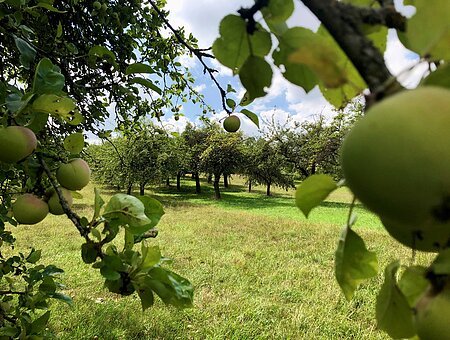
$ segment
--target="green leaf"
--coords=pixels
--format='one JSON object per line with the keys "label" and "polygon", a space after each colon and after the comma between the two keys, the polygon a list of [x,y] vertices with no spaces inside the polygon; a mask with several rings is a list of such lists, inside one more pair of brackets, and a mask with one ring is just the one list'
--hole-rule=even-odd
{"label": "green leaf", "polygon": [[73,301],[71,297],[67,295],[59,293],[53,293],[55,294],[51,294],[52,299],[53,298],[64,302],[71,306],[73,305]]}
{"label": "green leaf", "polygon": [[138,289],[138,296],[140,297],[142,309],[144,311],[150,307],[154,304],[154,296],[152,290],[149,288]]}
{"label": "green leaf", "polygon": [[[103,261],[105,267],[107,267],[113,270],[118,272],[123,271],[125,270],[124,265],[119,255],[113,254],[115,255],[106,255],[104,256],[102,261]],[[114,280],[116,279],[112,279],[110,280]]]}
{"label": "green leaf", "polygon": [[54,281],[51,277],[45,277],[39,287],[39,291],[44,292],[42,293],[50,294],[55,293],[57,287]]}
{"label": "green leaf", "polygon": [[232,99],[226,99],[226,103],[228,107],[230,107],[233,111],[236,106],[236,104],[234,100]]}
{"label": "green leaf", "polygon": [[431,269],[434,274],[439,275],[450,275],[450,249],[445,249],[440,252],[433,262],[431,266]]}
{"label": "green leaf", "polygon": [[34,98],[34,94],[32,93],[28,93],[22,96],[16,93],[10,93],[6,98],[6,104],[8,109],[12,112],[16,114],[17,114],[21,112],[25,109],[30,101]]}
{"label": "green leaf", "polygon": [[108,280],[113,281],[120,279],[121,276],[120,275],[118,272],[113,270],[106,266],[102,266],[104,267],[100,268],[100,272],[103,277]]}
{"label": "green leaf", "polygon": [[73,133],[65,138],[63,144],[65,149],[72,154],[80,154],[84,147],[84,137],[82,133],[76,132],[78,133]]}
{"label": "green leaf", "polygon": [[152,90],[156,92],[160,95],[162,94],[162,90],[154,84],[153,83],[153,82],[147,79],[139,77],[134,77],[128,82],[131,84],[139,84]]}
{"label": "green leaf", "polygon": [[155,199],[148,196],[138,196],[138,198],[144,205],[145,210],[145,214],[151,221],[151,222],[147,227],[149,228],[146,231],[156,226],[159,222],[162,216],[165,214],[163,206],[159,201]]}
{"label": "green leaf", "polygon": [[168,270],[159,267],[155,267],[150,270],[144,281],[145,287],[151,288],[160,298],[166,304],[181,308],[192,307],[193,297],[193,288],[190,282],[186,279]]}
{"label": "green leaf", "polygon": [[101,241],[102,237],[100,232],[97,228],[92,228],[91,230],[91,234],[98,240],[96,241]]}
{"label": "green leaf", "polygon": [[297,206],[303,213],[307,217],[312,209],[316,207],[321,204],[324,199],[333,191],[337,189],[338,187],[336,183],[331,176],[322,174],[316,174],[309,177],[303,181],[297,189],[295,197]]}
{"label": "green leaf", "polygon": [[243,114],[248,118],[259,128],[259,119],[257,115],[249,110],[245,109],[241,110],[240,112]]}
{"label": "green leaf", "polygon": [[447,63],[437,68],[437,70],[433,72],[423,80],[422,84],[428,86],[436,86],[443,87],[449,89],[450,89],[450,63]]}
{"label": "green leaf", "polygon": [[406,268],[401,277],[398,283],[399,288],[407,300],[410,307],[414,307],[423,293],[425,291],[429,284],[428,280],[426,278],[426,268],[421,266],[412,266]]}
{"label": "green leaf", "polygon": [[397,285],[396,274],[399,267],[399,262],[397,261],[387,266],[385,270],[385,280],[377,297],[376,310],[376,316],[378,328],[386,332],[393,338],[409,338],[415,335],[413,319],[413,312],[406,298]]}
{"label": "green leaf", "polygon": [[335,276],[347,300],[350,300],[353,296],[355,290],[361,282],[376,275],[378,268],[376,254],[367,250],[367,249],[362,238],[351,229],[349,227],[345,227],[340,238],[335,255]]}
{"label": "green leaf", "polygon": [[373,26],[371,25],[369,30],[365,29],[365,35],[373,42],[374,46],[378,48],[380,52],[384,53],[386,49],[387,45],[387,40],[388,28],[384,26]]}
{"label": "green leaf", "polygon": [[151,66],[141,63],[136,63],[129,65],[126,70],[125,73],[127,75],[138,73],[155,73],[155,72]]}
{"label": "green leaf", "polygon": [[7,327],[1,327],[0,330],[0,336],[10,337],[14,337],[15,336],[19,333],[20,329],[13,327],[9,327],[5,326]]}
{"label": "green leaf", "polygon": [[268,22],[273,23],[283,22],[287,20],[292,14],[294,10],[294,4],[293,0],[271,0],[268,2],[268,6],[262,8],[261,11],[265,20]]}
{"label": "green leaf", "polygon": [[33,110],[42,113],[47,113],[56,116],[58,116],[64,119],[69,119],[73,116],[71,112],[75,110],[76,106],[73,100],[67,97],[64,97],[52,94],[42,94],[33,102],[32,107]]}
{"label": "green leaf", "polygon": [[250,99],[252,99],[265,96],[266,92],[264,90],[265,87],[270,87],[272,79],[272,70],[270,66],[263,58],[254,56],[250,56],[244,63],[239,71],[239,77],[241,82],[246,89],[249,95]]}
{"label": "green leaf", "polygon": [[228,93],[232,92],[236,93],[236,90],[230,85],[232,84],[227,84],[227,88],[226,92]]}
{"label": "green leaf", "polygon": [[61,11],[57,9],[50,4],[46,2],[40,2],[35,6],[40,7],[46,9],[52,12],[61,13],[65,13],[68,11]]}
{"label": "green leaf", "polygon": [[110,221],[114,220],[124,225],[129,225],[124,227],[134,234],[141,234],[151,228],[152,221],[145,215],[145,207],[141,200],[133,196],[122,194],[115,194],[107,204],[104,211],[103,217]]}
{"label": "green leaf", "polygon": [[81,249],[81,254],[83,262],[85,262],[87,264],[93,263],[95,262],[98,255],[98,253],[96,249],[95,250],[95,246],[93,243],[89,242],[90,243],[86,243],[82,244]]}
{"label": "green leaf", "polygon": [[45,328],[49,320],[50,316],[50,311],[48,311],[45,313],[37,319],[32,322],[31,325],[30,334],[37,334],[43,331]]}
{"label": "green leaf", "polygon": [[215,56],[222,64],[230,68],[234,75],[238,73],[241,67],[250,55],[263,57],[269,53],[271,48],[271,38],[269,33],[260,26],[262,25],[256,24],[255,31],[250,36],[247,32],[247,27],[246,23],[240,16],[234,15],[228,15],[221,20],[220,27],[220,37],[214,43],[212,49]]}
{"label": "green leaf", "polygon": [[33,248],[28,256],[27,255],[26,261],[30,263],[34,264],[40,260],[41,256],[41,250],[36,250]]}
{"label": "green leaf", "polygon": [[251,99],[249,94],[248,91],[246,91],[243,96],[239,104],[241,106],[246,106],[252,103],[254,99]]}
{"label": "green leaf", "polygon": [[125,250],[126,249],[130,250],[133,248],[134,244],[134,234],[129,231],[130,230],[125,230],[124,243]]}
{"label": "green leaf", "polygon": [[147,246],[144,241],[141,244],[142,260],[139,267],[141,270],[145,270],[150,268],[154,266],[160,262],[161,258],[161,254],[160,250],[158,246]]}
{"label": "green leaf", "polygon": [[25,69],[29,69],[30,65],[33,61],[36,55],[36,51],[34,47],[32,47],[29,43],[22,39],[16,36],[14,36],[15,43],[17,47],[21,54],[20,58],[20,62]]}
{"label": "green leaf", "polygon": [[283,65],[285,69],[283,76],[292,83],[300,86],[307,92],[313,89],[318,83],[318,78],[314,71],[308,66],[304,64],[295,63],[289,60],[289,56],[301,47],[303,41],[312,39],[317,35],[308,29],[300,27],[295,27],[285,31],[279,38],[279,45],[272,55],[275,65],[279,66]]}
{"label": "green leaf", "polygon": [[60,68],[52,63],[48,58],[42,58],[38,64],[36,69],[33,84],[33,92],[37,94],[56,94],[61,92],[64,86],[65,79],[61,72]]}
{"label": "green leaf", "polygon": [[430,56],[432,60],[450,60],[450,51],[449,47],[450,35],[450,27],[449,23],[450,13],[450,2],[447,0],[434,0],[431,7],[429,0],[415,0],[414,4],[416,8],[416,14],[408,20],[406,33],[399,33],[399,38],[406,47],[416,52],[421,56]]}
{"label": "green leaf", "polygon": [[100,192],[98,188],[95,188],[94,191],[95,195],[94,206],[94,213],[93,220],[97,219],[99,217],[100,213],[100,211],[105,202],[104,201],[100,195]]}
{"label": "green leaf", "polygon": [[56,38],[60,38],[62,36],[63,32],[62,24],[61,21],[59,21],[57,27]]}
{"label": "green leaf", "polygon": [[116,68],[118,67],[116,62],[116,58],[113,52],[112,52],[104,46],[97,45],[92,47],[91,47],[88,53],[89,61],[93,64],[97,63],[97,59],[99,59],[104,60],[112,65]]}

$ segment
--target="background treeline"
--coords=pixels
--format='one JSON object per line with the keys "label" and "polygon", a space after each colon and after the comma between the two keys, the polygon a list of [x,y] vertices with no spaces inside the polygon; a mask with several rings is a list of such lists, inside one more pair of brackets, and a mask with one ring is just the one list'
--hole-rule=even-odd
{"label": "background treeline", "polygon": [[361,115],[360,105],[354,105],[351,110],[340,112],[330,121],[319,115],[315,120],[299,123],[288,121],[283,124],[268,121],[266,132],[259,137],[246,137],[241,133],[227,133],[216,123],[206,121],[200,126],[188,124],[182,134],[170,133],[150,122],[140,122],[131,134],[126,128],[119,132],[113,137],[103,139],[101,144],[90,145],[88,152],[94,177],[97,182],[113,186],[120,190],[125,190],[129,193],[138,185],[141,196],[145,193],[145,188],[150,185],[160,185],[164,183],[168,186],[175,179],[177,190],[181,190],[181,176],[190,175],[196,181],[196,193],[201,193],[200,177],[204,175],[213,186],[216,198],[220,199],[220,184],[223,179],[223,186],[227,187],[231,175],[238,174],[246,179],[249,191],[256,185],[265,185],[267,195],[271,195],[271,187],[276,186],[287,189],[294,186],[294,179],[301,179],[316,173],[326,173],[340,179],[339,156],[339,149],[344,136],[352,125]]}

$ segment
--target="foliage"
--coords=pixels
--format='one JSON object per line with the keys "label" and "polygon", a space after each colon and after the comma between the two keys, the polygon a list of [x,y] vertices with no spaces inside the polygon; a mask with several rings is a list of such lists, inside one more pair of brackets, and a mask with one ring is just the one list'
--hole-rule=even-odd
{"label": "foliage", "polygon": [[[191,90],[192,76],[175,59],[186,51],[186,44],[196,47],[196,40],[191,36],[185,38],[182,29],[177,36],[162,34],[167,13],[162,10],[166,1],[151,2],[146,5],[134,0],[126,5],[116,1],[104,1],[100,7],[93,1],[21,1],[8,0],[0,2],[0,125],[5,126],[25,126],[33,131],[39,141],[37,149],[32,155],[14,164],[0,163],[0,234],[2,247],[14,246],[15,240],[5,223],[17,225],[11,213],[11,204],[19,192],[32,193],[46,201],[51,192],[59,201],[62,209],[84,240],[81,250],[82,260],[100,271],[109,290],[125,296],[136,291],[145,309],[152,305],[156,293],[165,303],[181,307],[191,306],[193,289],[189,281],[162,267],[167,260],[162,257],[158,248],[147,244],[145,239],[156,236],[154,228],[163,213],[160,203],[148,197],[114,196],[106,205],[96,190],[94,217],[79,216],[71,209],[55,177],[55,172],[63,161],[84,155],[84,131],[90,131],[102,138],[108,138],[110,131],[100,131],[99,125],[110,117],[110,108],[114,108],[117,123],[122,130],[132,131],[138,118],[148,114],[154,117],[161,117],[163,107],[170,107],[173,97],[203,104],[202,97]],[[0,328],[2,336],[28,338],[44,335],[50,313],[48,299],[53,297],[70,303],[70,298],[56,291],[61,287],[53,276],[63,271],[52,265],[46,266],[36,264],[42,252],[33,250],[28,256],[2,251],[1,261],[2,273],[0,282],[2,303]],[[147,168],[141,161],[153,158],[143,154],[128,165],[137,169],[146,180],[152,180],[155,174],[146,172]],[[121,230],[124,235],[123,250],[111,244]],[[123,171],[119,178],[129,178]],[[134,243],[140,243],[140,250],[136,250]],[[188,43],[182,44],[178,37],[182,38]],[[140,149],[134,152],[153,151]]]}
{"label": "foliage", "polygon": [[[421,83],[447,87],[445,71],[450,58],[448,48],[450,7],[446,1],[437,0],[432,3],[422,0],[407,2],[415,6],[416,12],[409,20],[397,11],[392,1],[329,1],[301,0],[304,5],[322,22],[317,32],[301,27],[288,27],[286,21],[293,12],[293,0],[256,0],[252,7],[239,9],[239,15],[229,15],[224,17],[220,25],[220,36],[214,43],[213,50],[219,61],[237,74],[251,99],[266,96],[265,88],[269,87],[273,74],[270,61],[281,70],[287,80],[302,87],[307,93],[317,85],[326,99],[337,108],[343,108],[354,98],[365,91],[365,110],[386,98],[405,89],[389,71],[383,57],[388,28],[395,28],[403,45],[419,55],[421,61],[429,63],[429,70],[438,70]],[[313,175],[308,185],[300,186],[297,193],[297,204],[306,215],[326,197],[330,189],[339,187],[330,176],[327,180],[315,174],[318,166],[337,175],[337,149],[347,129],[332,129],[322,134],[324,123],[320,122],[304,125],[305,133],[297,135],[285,128],[279,139],[281,146],[296,137],[295,147],[286,148],[286,151],[297,151],[290,157],[293,164],[306,176]],[[376,256],[367,249],[361,237],[352,229],[356,219],[352,213],[353,203],[335,256],[336,279],[349,300],[360,282],[377,274]],[[385,283],[379,292],[377,304],[377,321],[379,327],[395,338],[411,337],[415,335],[413,316],[413,308],[420,310],[423,306],[409,304],[397,281],[398,263],[394,263],[385,269]],[[431,266],[421,278],[427,280],[430,289],[437,294],[450,282],[450,274],[439,275]],[[401,282],[411,290],[424,294],[424,284],[410,276]],[[443,329],[427,330],[428,336],[436,336],[443,331],[448,333],[448,326],[439,319],[437,323]],[[447,218],[438,221],[440,227],[448,227],[448,203],[439,203]],[[395,155],[387,150],[383,161],[390,162],[390,157],[397,157],[401,160],[405,155]],[[417,176],[416,169],[405,168],[403,176]],[[446,175],[441,174],[438,178],[448,191]],[[256,22],[256,14],[261,13],[266,26]],[[374,179],[364,172],[360,177],[369,183]],[[430,21],[436,9],[440,9],[436,20]],[[426,111],[418,109],[415,113],[424,115]],[[448,201],[448,195],[439,198],[444,202]],[[324,189],[323,182],[332,183]],[[325,169],[330,163],[335,169]],[[396,182],[395,190],[402,190]],[[448,244],[448,240],[443,239],[441,244]],[[396,129],[403,129],[400,123]],[[288,133],[290,138],[282,139]],[[341,115],[337,120],[344,121]],[[408,134],[406,129],[400,133]],[[433,312],[438,318],[439,312]]]}

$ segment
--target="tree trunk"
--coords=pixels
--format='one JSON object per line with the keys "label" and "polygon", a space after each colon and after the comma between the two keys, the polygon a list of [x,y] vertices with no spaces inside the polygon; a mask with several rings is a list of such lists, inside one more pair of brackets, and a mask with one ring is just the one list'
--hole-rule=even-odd
{"label": "tree trunk", "polygon": [[166,186],[169,187],[170,187],[170,180],[169,176],[166,180]]}
{"label": "tree trunk", "polygon": [[220,189],[219,185],[220,181],[220,174],[215,174],[214,179],[214,185],[215,199],[221,199]]}
{"label": "tree trunk", "polygon": [[132,195],[131,194],[133,183],[128,183],[127,192],[128,195]]}
{"label": "tree trunk", "polygon": [[271,182],[267,182],[267,188],[266,192],[267,196],[271,196],[270,188],[271,186]]}
{"label": "tree trunk", "polygon": [[210,183],[208,184],[212,183],[213,174],[209,173],[211,174],[208,174],[207,179],[207,183]]}
{"label": "tree trunk", "polygon": [[252,189],[252,182],[250,179],[248,182],[248,192],[250,193]]}
{"label": "tree trunk", "polygon": [[181,189],[181,185],[180,180],[181,182],[181,176],[182,172],[180,170],[177,174],[177,190],[180,191]]}
{"label": "tree trunk", "polygon": [[310,175],[314,175],[316,172],[316,165],[315,161],[312,165],[310,173],[312,174]]}
{"label": "tree trunk", "polygon": [[145,183],[140,183],[139,188],[139,192],[141,196],[143,196],[145,192]]}
{"label": "tree trunk", "polygon": [[224,187],[227,188],[228,188],[229,184],[228,180],[228,176],[227,174],[223,174],[224,178]]}
{"label": "tree trunk", "polygon": [[200,181],[198,172],[193,173],[195,174],[196,189],[196,193],[198,194],[201,193]]}

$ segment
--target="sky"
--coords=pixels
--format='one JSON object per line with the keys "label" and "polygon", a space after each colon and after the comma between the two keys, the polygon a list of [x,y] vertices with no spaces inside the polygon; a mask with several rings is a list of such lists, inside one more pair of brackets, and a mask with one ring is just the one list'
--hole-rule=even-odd
{"label": "sky", "polygon": [[[282,123],[286,121],[287,117],[297,121],[310,120],[320,114],[330,117],[334,114],[333,108],[323,97],[317,87],[307,93],[301,88],[286,81],[278,70],[274,68],[274,78],[266,96],[255,100],[248,108],[260,117],[261,125],[273,119]],[[209,48],[219,35],[219,23],[226,14],[235,14],[239,8],[251,6],[254,1],[250,0],[234,0],[228,1],[206,0],[168,0],[166,8],[170,11],[169,20],[174,27],[184,27],[187,33],[191,33],[199,40],[199,48]],[[394,30],[390,29],[385,57],[388,69],[395,75],[402,75],[399,79],[406,87],[415,87],[426,69],[427,65],[420,65],[411,72],[404,72],[414,65],[418,64],[418,56],[402,46]],[[218,90],[210,79],[203,74],[203,68],[195,58],[186,57],[180,58],[180,62],[190,69],[196,79],[195,87],[204,95],[207,103],[217,110],[218,114],[214,115],[212,119],[219,120],[227,115],[221,107],[221,98]],[[292,16],[287,22],[289,27],[300,26],[316,30],[320,24],[316,17],[299,1],[295,1],[295,10]],[[189,103],[184,105],[182,112],[186,115],[176,122],[169,113],[163,118],[164,125],[173,130],[182,131],[187,121],[196,123],[201,109]],[[239,81],[238,77],[233,77],[229,69],[221,65],[215,60],[209,60],[209,64],[219,71],[216,75],[218,80],[224,88],[230,83],[237,91],[237,96],[233,97],[238,103],[245,91]],[[258,135],[258,130],[255,125],[244,116],[240,115],[242,124],[241,128],[247,135]],[[414,14],[414,8],[410,6],[403,6],[402,0],[396,0],[395,5],[400,12],[409,17]]]}

